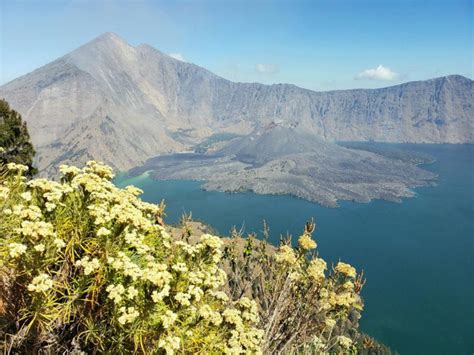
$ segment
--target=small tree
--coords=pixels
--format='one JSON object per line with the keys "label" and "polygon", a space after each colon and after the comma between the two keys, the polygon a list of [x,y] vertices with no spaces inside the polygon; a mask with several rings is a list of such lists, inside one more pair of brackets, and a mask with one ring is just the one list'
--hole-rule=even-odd
{"label": "small tree", "polygon": [[21,115],[10,107],[7,101],[3,99],[0,99],[0,164],[14,163],[26,165],[29,169],[27,175],[32,176],[37,172],[37,169],[33,167],[33,158],[35,154],[35,151],[32,144],[31,144],[26,122],[23,122]]}

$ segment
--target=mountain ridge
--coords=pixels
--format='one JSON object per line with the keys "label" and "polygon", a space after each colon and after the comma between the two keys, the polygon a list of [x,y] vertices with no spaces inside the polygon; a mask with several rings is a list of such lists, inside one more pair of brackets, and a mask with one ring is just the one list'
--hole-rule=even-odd
{"label": "mountain ridge", "polygon": [[195,63],[181,61],[172,57],[156,48],[146,43],[141,43],[135,46],[130,44],[118,34],[113,32],[105,32],[68,53],[54,60],[31,71],[0,85],[0,87],[6,86],[47,66],[57,61],[66,57],[72,53],[84,47],[94,43],[112,39],[123,43],[133,48],[146,48],[152,50],[173,60],[188,65],[193,66],[206,71],[211,74],[221,79],[238,84],[255,84],[267,86],[279,86],[283,85],[288,86],[293,86],[300,89],[316,93],[323,93],[342,92],[362,90],[365,91],[374,91],[392,88],[402,86],[409,84],[424,82],[437,81],[443,79],[448,79],[453,78],[468,81],[472,81],[472,79],[459,74],[451,74],[432,78],[424,80],[413,80],[401,83],[378,88],[361,88],[344,89],[322,90],[318,90],[310,89],[290,83],[283,83],[264,84],[257,82],[248,82],[232,81],[212,72],[209,70]]}
{"label": "mountain ridge", "polygon": [[379,88],[361,88],[325,90],[318,90],[310,89],[290,83],[283,83],[264,84],[257,82],[248,82],[232,81],[212,72],[209,70],[195,63],[181,61],[172,57],[156,48],[146,43],[141,43],[135,46],[131,45],[120,36],[113,32],[105,32],[68,53],[54,60],[31,71],[0,85],[0,87],[6,86],[47,66],[68,56],[84,47],[86,47],[98,42],[108,41],[109,40],[116,41],[135,49],[144,48],[154,51],[169,58],[170,59],[184,64],[190,66],[196,67],[220,79],[232,82],[236,84],[254,84],[268,86],[292,86],[302,90],[306,90],[315,93],[326,93],[354,91],[375,91],[393,88],[418,83],[436,81],[443,79],[456,79],[470,82],[473,80],[460,74],[451,74],[432,78],[424,80],[414,80]]}
{"label": "mountain ridge", "polygon": [[1,86],[0,96],[6,98],[23,116],[30,128],[33,141],[39,152],[37,162],[41,171],[49,172],[62,162],[80,164],[90,158],[101,160],[120,170],[125,170],[143,163],[149,158],[160,154],[190,150],[214,133],[228,133],[245,135],[272,122],[294,125],[327,141],[377,141],[427,143],[474,143],[472,124],[474,113],[474,88],[472,80],[456,75],[406,83],[379,89],[362,89],[323,91],[314,91],[289,84],[236,83],[223,78],[195,64],[179,61],[146,44],[132,46],[116,34],[106,33],[52,62]]}

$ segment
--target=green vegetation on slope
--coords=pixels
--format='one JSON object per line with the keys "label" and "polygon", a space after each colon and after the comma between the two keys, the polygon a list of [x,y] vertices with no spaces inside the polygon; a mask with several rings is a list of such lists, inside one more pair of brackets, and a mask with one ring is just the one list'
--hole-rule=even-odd
{"label": "green vegetation on slope", "polygon": [[36,170],[33,166],[33,158],[35,154],[32,144],[31,144],[26,122],[23,122],[20,114],[12,109],[10,107],[7,101],[0,99],[0,164],[15,163],[22,164],[28,166],[27,176],[31,176],[35,174]]}

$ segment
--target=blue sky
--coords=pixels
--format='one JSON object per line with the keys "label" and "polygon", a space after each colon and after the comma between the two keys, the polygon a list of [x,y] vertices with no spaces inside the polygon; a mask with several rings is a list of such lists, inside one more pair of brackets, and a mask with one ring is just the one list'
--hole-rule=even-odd
{"label": "blue sky", "polygon": [[204,67],[223,77],[236,81],[272,83],[285,82],[316,90],[382,87],[408,81],[425,79],[451,74],[473,77],[473,2],[469,0],[418,1],[398,0],[373,0],[369,1],[345,0],[228,1],[224,0],[167,1],[33,0],[0,0],[0,83],[4,83],[55,59],[104,32],[115,32],[134,45],[145,43]]}

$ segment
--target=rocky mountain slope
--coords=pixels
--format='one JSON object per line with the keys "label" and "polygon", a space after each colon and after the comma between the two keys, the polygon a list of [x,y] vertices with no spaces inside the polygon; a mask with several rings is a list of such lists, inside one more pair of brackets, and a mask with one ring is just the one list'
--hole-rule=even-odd
{"label": "rocky mountain slope", "polygon": [[456,143],[473,142],[474,88],[472,80],[456,75],[373,90],[351,90],[324,92],[315,92],[288,84],[266,85],[255,83],[236,83],[223,79],[200,67],[174,59],[147,45],[132,46],[115,34],[106,33],[59,59],[0,87],[0,97],[6,98],[26,119],[38,152],[37,165],[45,173],[62,162],[81,163],[90,158],[101,160],[122,171],[141,164],[148,158],[163,153],[187,151],[214,134],[225,133],[246,134],[274,122],[298,128],[326,140]]}

